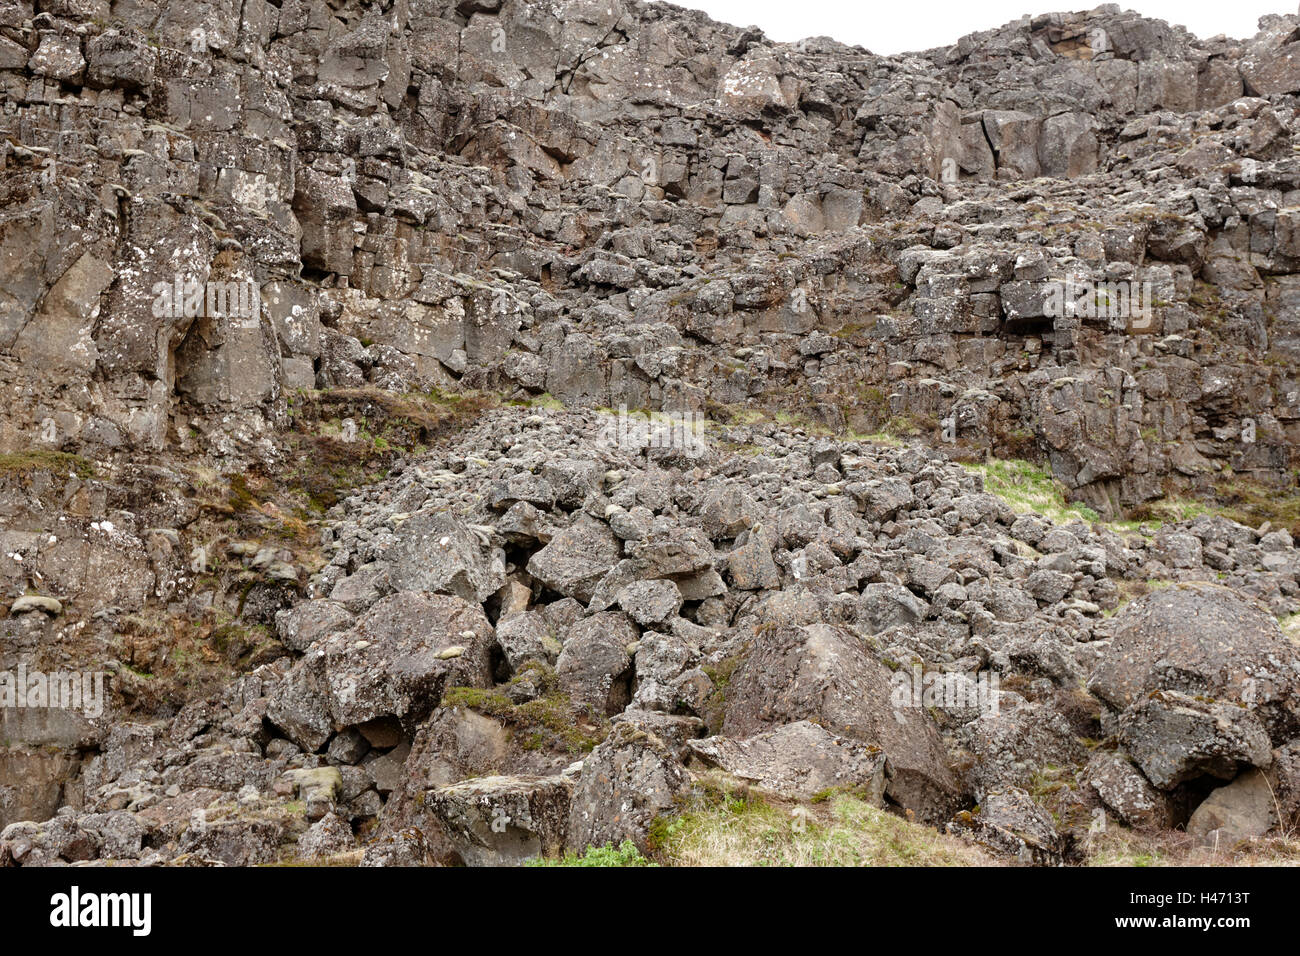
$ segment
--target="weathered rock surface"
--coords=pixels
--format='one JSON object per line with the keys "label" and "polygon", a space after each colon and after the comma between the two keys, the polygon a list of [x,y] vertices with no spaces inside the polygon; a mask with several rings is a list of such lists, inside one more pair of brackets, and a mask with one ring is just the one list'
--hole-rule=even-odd
{"label": "weathered rock surface", "polygon": [[1226,588],[1205,584],[1186,584],[1161,590],[1128,604],[1113,620],[1109,645],[1089,680],[1089,689],[1118,712],[1139,704],[1156,691],[1168,690],[1241,706],[1255,714],[1277,744],[1293,738],[1300,729],[1300,649],[1285,638],[1275,619],[1262,606]]}
{"label": "weathered rock surface", "polygon": [[813,719],[830,732],[878,747],[886,755],[888,780],[885,791],[894,802],[926,818],[935,820],[953,810],[958,788],[937,734],[924,711],[890,709],[888,670],[868,655],[863,641],[844,629],[818,624],[801,627],[784,627],[761,637],[730,680],[724,732],[730,736],[749,736],[785,724]]}
{"label": "weathered rock surface", "polygon": [[1050,815],[1021,788],[989,791],[976,814],[962,813],[949,828],[952,832],[969,833],[976,842],[1010,855],[1023,862],[1041,865],[1057,865],[1061,860],[1061,840]]}
{"label": "weathered rock surface", "polygon": [[565,845],[572,783],[564,778],[482,777],[429,791],[425,811],[442,825],[450,845],[451,861],[467,865],[516,865],[531,857],[556,854]]}
{"label": "weathered rock surface", "polygon": [[1262,771],[1250,769],[1226,786],[1216,789],[1200,804],[1192,815],[1187,826],[1188,833],[1213,843],[1229,846],[1239,841],[1262,836],[1278,825],[1274,793]]}
{"label": "weathered rock surface", "polygon": [[1108,809],[1129,825],[1137,829],[1148,830],[1168,829],[1173,824],[1173,817],[1166,796],[1154,788],[1133,763],[1122,755],[1112,754],[1098,754],[1090,760],[1084,773],[1087,786],[1092,788]]}
{"label": "weathered rock surface", "polygon": [[650,825],[658,815],[670,812],[676,798],[688,788],[689,779],[677,756],[659,737],[626,723],[618,723],[613,733],[586,758],[574,791],[568,826],[570,843],[580,847],[619,843],[628,839],[644,847]]}
{"label": "weathered rock surface", "polygon": [[1119,737],[1152,784],[1166,790],[1202,774],[1227,780],[1233,778],[1241,764],[1265,768],[1272,758],[1268,737],[1259,720],[1236,704],[1209,702],[1176,692],[1161,691],[1125,711],[1120,719]]}
{"label": "weathered rock surface", "polygon": [[840,737],[811,722],[799,721],[747,738],[714,737],[689,743],[692,755],[705,765],[717,768],[762,790],[787,798],[809,798],[836,788],[851,790],[878,804],[882,801],[885,782],[885,758],[877,748]]}
{"label": "weathered rock surface", "polygon": [[[822,38],[789,45],[664,4],[287,2],[198,11],[174,0],[142,4],[0,2],[0,604],[0,866],[108,862],[248,865],[308,858],[382,865],[507,863],[646,835],[717,770],[788,802],[842,787],[1030,862],[1059,863],[1082,844],[1078,819],[1048,814],[1049,796],[1151,832],[1181,824],[1242,838],[1294,826],[1300,803],[1300,654],[1277,622],[1300,613],[1295,476],[1300,463],[1299,17],[1266,16],[1252,39],[1206,39],[1114,7],[1022,18],[924,53],[887,57]],[[1157,521],[1170,494],[1227,502],[1234,516]],[[1260,771],[1276,791],[1272,818],[1261,810]],[[1090,508],[1055,509],[1053,491]]]}

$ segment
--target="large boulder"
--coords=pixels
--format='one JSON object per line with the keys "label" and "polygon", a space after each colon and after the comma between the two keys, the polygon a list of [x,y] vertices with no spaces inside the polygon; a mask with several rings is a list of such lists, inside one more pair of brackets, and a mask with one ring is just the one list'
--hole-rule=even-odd
{"label": "large boulder", "polygon": [[689,777],[670,744],[654,734],[625,721],[617,721],[607,739],[595,748],[585,761],[574,793],[568,827],[568,846],[577,850],[630,840],[644,848],[651,824],[657,816],[668,813],[674,808],[677,797],[686,791],[690,783]]}
{"label": "large boulder", "polygon": [[584,619],[570,628],[557,662],[556,671],[560,685],[575,704],[586,707],[596,717],[611,716],[623,710],[631,699],[630,679],[633,665],[632,651],[638,635],[625,616],[616,612],[602,612]]}
{"label": "large boulder", "polygon": [[1217,585],[1194,583],[1165,588],[1131,602],[1111,620],[1110,643],[1088,681],[1089,690],[1116,711],[1124,711],[1158,690],[1169,690],[1245,708],[1257,716],[1275,745],[1286,742],[1300,732],[1300,651],[1287,640],[1276,620],[1259,604],[1231,590]]}
{"label": "large boulder", "polygon": [[474,779],[428,791],[424,809],[439,825],[450,861],[472,866],[518,865],[528,858],[543,855],[556,855],[564,845],[569,819],[571,781],[563,776],[541,777],[516,777],[497,776]]}
{"label": "large boulder", "polygon": [[1043,174],[1051,177],[1072,178],[1094,172],[1097,167],[1097,139],[1095,134],[1096,122],[1092,116],[1084,113],[1063,113],[1048,118],[1043,122],[1038,145],[1038,155]]}
{"label": "large boulder", "polygon": [[315,752],[334,731],[387,718],[416,722],[424,717],[438,702],[447,686],[485,687],[491,685],[496,644],[491,625],[479,606],[448,595],[430,595],[403,590],[378,602],[349,629],[329,634],[298,661],[270,696],[267,718],[303,748]]}
{"label": "large boulder", "polygon": [[915,495],[910,485],[904,480],[897,477],[881,480],[871,481],[861,485],[850,485],[847,489],[855,498],[868,520],[875,521],[884,521],[895,517],[899,511],[912,507],[915,502]]}
{"label": "large boulder", "polygon": [[618,591],[617,600],[620,607],[640,625],[649,626],[664,624],[674,617],[680,609],[683,599],[678,586],[670,580],[634,581]]}
{"label": "large boulder", "polygon": [[1233,703],[1215,702],[1171,691],[1159,691],[1126,710],[1119,719],[1119,738],[1153,785],[1167,791],[1186,781],[1205,775],[1227,780],[1233,778],[1242,764],[1267,768],[1272,758],[1268,737],[1259,721],[1248,711]]}
{"label": "large boulder", "polygon": [[878,633],[894,626],[912,623],[923,619],[929,612],[930,606],[905,586],[893,583],[872,583],[863,588],[860,601],[855,607],[857,622],[871,629],[871,633]]}
{"label": "large boulder", "polygon": [[496,629],[497,638],[507,665],[512,674],[518,673],[530,660],[549,665],[553,665],[561,647],[544,615],[540,611],[525,610],[507,615],[499,620]]}
{"label": "large boulder", "polygon": [[291,609],[278,612],[275,618],[276,631],[282,642],[292,651],[305,652],[312,644],[334,632],[347,629],[355,623],[355,617],[337,602],[322,599],[304,602]]}
{"label": "large boulder", "polygon": [[281,820],[273,818],[243,817],[227,813],[219,815],[216,819],[210,819],[202,813],[197,813],[181,836],[178,847],[181,853],[191,855],[199,860],[212,861],[229,866],[252,866],[272,861],[280,852],[281,844],[285,842],[286,828]]}
{"label": "large boulder", "polygon": [[297,854],[300,859],[307,860],[326,858],[355,849],[356,842],[351,827],[337,814],[330,812],[317,821],[297,841]]}
{"label": "large boulder", "polygon": [[269,695],[266,715],[269,722],[291,741],[308,753],[315,753],[328,742],[335,728],[325,689],[325,657],[322,651],[316,650],[307,654],[295,664]]}
{"label": "large boulder", "polygon": [[761,635],[733,675],[726,691],[725,734],[730,737],[747,737],[801,720],[812,720],[834,734],[881,747],[887,758],[886,794],[898,804],[931,821],[946,818],[955,806],[959,789],[935,727],[923,708],[892,708],[889,671],[869,654],[864,641],[845,629],[820,624],[782,627]]}
{"label": "large boulder", "polygon": [[495,641],[490,623],[478,606],[452,596],[399,592],[371,607],[351,631],[333,635],[324,642],[327,691],[333,718],[344,726],[363,723],[385,716],[420,718],[437,703],[445,686],[487,687],[492,682],[492,657]]}
{"label": "large boulder", "polygon": [[1170,805],[1166,795],[1155,789],[1134,764],[1122,755],[1104,751],[1095,755],[1089,762],[1081,778],[1083,785],[1092,789],[1106,806],[1128,825],[1140,830],[1157,830],[1169,828],[1173,822]]}
{"label": "large boulder", "polygon": [[622,553],[622,543],[604,523],[583,514],[573,525],[558,532],[545,547],[532,556],[527,566],[528,572],[545,586],[565,596],[572,597],[584,603],[590,602],[597,584],[618,562]]}
{"label": "large boulder", "polygon": [[1213,791],[1194,811],[1187,825],[1187,832],[1207,843],[1228,847],[1241,840],[1262,836],[1278,825],[1277,805],[1273,791],[1266,777],[1260,770],[1252,768],[1243,773],[1229,784]]}
{"label": "large boulder", "polygon": [[498,555],[486,555],[482,544],[474,533],[451,514],[417,514],[400,525],[398,541],[382,556],[388,567],[388,580],[395,590],[427,591],[453,595],[469,601],[482,603],[505,584],[504,559]]}
{"label": "large boulder", "polygon": [[997,710],[988,710],[962,727],[958,735],[959,741],[973,759],[968,761],[963,781],[977,800],[982,800],[986,794],[998,789],[1031,787],[1035,775],[1051,767],[1068,767],[1082,762],[1085,751],[1066,719],[1046,705],[1035,702],[1021,703],[1017,706],[1003,706],[1000,701]]}
{"label": "large boulder", "polygon": [[775,588],[780,584],[780,576],[772,555],[776,534],[772,529],[764,527],[749,532],[746,541],[727,556],[727,569],[733,586],[740,590],[757,590]]}
{"label": "large boulder", "polygon": [[1260,96],[1266,96],[1300,92],[1300,43],[1291,42],[1271,49],[1253,51],[1241,61],[1240,69],[1250,93]]}
{"label": "large boulder", "polygon": [[948,828],[950,832],[966,835],[980,844],[1015,857],[1021,862],[1042,865],[1060,865],[1062,841],[1051,815],[1023,789],[1009,788],[988,793],[974,813],[962,812]]}
{"label": "large boulder", "polygon": [[639,575],[644,578],[694,575],[713,569],[716,559],[711,543],[703,532],[689,528],[678,528],[671,531],[651,531],[632,546],[631,553],[636,560]]}
{"label": "large boulder", "polygon": [[466,708],[453,706],[439,708],[420,729],[413,741],[410,753],[403,767],[404,784],[394,796],[424,793],[426,789],[447,786],[468,778],[498,775],[504,772],[509,751],[509,733],[499,721]]}

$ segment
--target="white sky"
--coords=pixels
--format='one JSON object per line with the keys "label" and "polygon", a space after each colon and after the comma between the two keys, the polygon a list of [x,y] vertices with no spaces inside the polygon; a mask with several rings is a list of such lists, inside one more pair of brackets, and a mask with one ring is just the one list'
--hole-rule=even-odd
{"label": "white sky", "polygon": [[[672,0],[676,5],[704,10],[712,19],[740,26],[758,26],[771,40],[790,43],[810,36],[828,36],[843,43],[860,45],[877,54],[888,55],[949,45],[965,34],[1000,26],[1025,14],[1036,14],[1058,10],[1089,10],[1098,4],[1057,0]],[[1183,26],[1202,39],[1222,34],[1239,39],[1255,36],[1258,18],[1265,13],[1296,13],[1297,5],[1276,0],[1131,0],[1119,3],[1121,8]]]}

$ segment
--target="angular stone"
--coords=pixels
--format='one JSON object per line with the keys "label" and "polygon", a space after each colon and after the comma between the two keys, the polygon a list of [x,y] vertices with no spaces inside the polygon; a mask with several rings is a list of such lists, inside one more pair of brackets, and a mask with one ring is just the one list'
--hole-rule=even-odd
{"label": "angular stone", "polygon": [[472,602],[484,602],[505,583],[505,568],[502,556],[485,554],[486,547],[472,531],[450,514],[419,514],[402,523],[398,530],[399,540],[382,555],[391,585],[396,589],[450,594]]}
{"label": "angular stone", "polygon": [[633,581],[618,592],[618,605],[637,623],[643,626],[652,626],[664,623],[675,617],[682,604],[682,596],[676,584],[671,580]]}
{"label": "angular stone", "polygon": [[818,794],[835,788],[851,790],[878,806],[882,803],[885,783],[885,756],[877,748],[838,736],[809,721],[798,721],[748,738],[712,737],[687,743],[693,756],[708,766],[715,767],[760,789],[786,799],[809,799]]}
{"label": "angular stone", "polygon": [[1263,772],[1257,769],[1249,769],[1226,786],[1217,788],[1196,808],[1187,824],[1187,832],[1206,843],[1227,848],[1241,841],[1263,836],[1278,825],[1275,796]]}
{"label": "angular stone", "polygon": [[532,556],[527,565],[528,572],[547,587],[563,595],[573,597],[585,604],[589,602],[598,583],[620,559],[623,545],[605,524],[583,514],[574,524],[558,532],[546,546]]}
{"label": "angular stone", "polygon": [[819,624],[803,627],[785,626],[762,636],[732,676],[727,689],[724,734],[734,737],[746,737],[801,720],[814,720],[832,733],[882,748],[888,761],[887,794],[897,803],[926,819],[945,819],[955,804],[957,785],[936,730],[922,709],[895,710],[890,704],[889,672],[869,655],[862,640],[841,629]]}
{"label": "angular stone", "polygon": [[1252,713],[1233,703],[1207,701],[1171,691],[1158,691],[1124,711],[1119,720],[1119,737],[1152,784],[1165,791],[1203,774],[1227,780],[1234,778],[1240,764],[1267,768],[1272,758],[1268,736],[1260,722]]}
{"label": "angular stone", "polygon": [[605,741],[598,745],[584,761],[580,777],[574,790],[568,829],[568,845],[578,853],[591,846],[616,845],[627,839],[645,849],[650,826],[656,817],[674,809],[675,799],[689,787],[689,777],[672,749],[659,737],[624,722],[618,722]]}
{"label": "angular stone", "polygon": [[575,704],[587,707],[595,717],[611,716],[622,710],[631,699],[630,682],[632,667],[631,648],[637,638],[636,631],[623,615],[612,612],[601,612],[579,622],[568,630],[556,666],[556,673],[561,686]]}
{"label": "angular stone", "polygon": [[451,861],[470,866],[515,866],[532,857],[558,855],[564,847],[569,827],[570,795],[573,785],[567,777],[491,776],[470,780],[426,792],[425,813],[442,826]]}
{"label": "angular stone", "polygon": [[1122,755],[1111,753],[1099,753],[1090,760],[1082,778],[1097,794],[1105,805],[1128,825],[1140,830],[1162,830],[1172,827],[1173,817],[1166,795],[1156,790],[1133,763]]}

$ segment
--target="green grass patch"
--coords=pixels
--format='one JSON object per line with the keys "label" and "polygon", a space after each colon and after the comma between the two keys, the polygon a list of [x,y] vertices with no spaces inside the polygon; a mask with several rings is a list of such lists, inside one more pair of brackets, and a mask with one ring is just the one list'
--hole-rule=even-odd
{"label": "green grass patch", "polygon": [[[309,512],[321,513],[360,487],[384,479],[395,458],[423,454],[436,441],[468,426],[480,413],[501,404],[499,397],[483,392],[434,389],[424,393],[396,394],[369,387],[356,389],[304,390],[294,395],[290,405],[291,429],[287,439],[292,464],[282,483],[305,500]],[[348,418],[356,424],[355,434],[344,435],[342,423]]]}
{"label": "green grass patch", "polygon": [[1267,522],[1275,529],[1287,529],[1294,538],[1300,538],[1300,490],[1266,485],[1246,479],[1228,478],[1216,482],[1213,487],[1213,499],[1207,501],[1172,495],[1131,509],[1128,515],[1130,519],[1164,524],[1190,520],[1203,515],[1219,516],[1254,529]]}
{"label": "green grass patch", "polygon": [[1018,513],[1036,513],[1050,520],[1055,524],[1066,524],[1076,520],[1091,524],[1100,520],[1098,513],[1082,504],[1066,503],[1064,486],[1045,470],[1025,460],[1013,459],[963,465],[970,471],[983,477],[986,491],[999,497]]}
{"label": "green grass patch", "polygon": [[511,400],[507,404],[520,407],[536,408],[555,411],[562,411],[565,407],[563,403],[556,399],[548,392],[544,392],[539,395],[525,400]]}
{"label": "green grass patch", "polygon": [[936,435],[939,428],[939,422],[931,416],[919,414],[895,416],[889,419],[881,428],[881,434],[895,438],[922,438]]}
{"label": "green grass patch", "polygon": [[650,858],[669,865],[694,866],[963,866],[986,865],[994,862],[987,854],[964,841],[881,810],[850,794],[837,794],[818,804],[786,806],[770,803],[752,794],[715,794],[704,798],[702,807],[691,808],[677,817],[657,820],[651,832]]}
{"label": "green grass patch", "polygon": [[94,464],[79,455],[49,450],[30,450],[22,452],[0,455],[0,475],[25,475],[37,471],[75,475],[78,479],[85,480],[95,476]]}
{"label": "green grass patch", "polygon": [[538,666],[521,671],[511,682],[529,678],[543,691],[536,699],[516,704],[501,690],[466,687],[454,687],[447,690],[441,702],[442,707],[462,706],[498,720],[510,727],[518,743],[526,750],[542,750],[563,751],[575,754],[589,752],[608,735],[608,723],[602,719],[599,723],[584,721],[567,695],[557,688],[552,669]]}
{"label": "green grass patch", "polygon": [[576,854],[571,851],[566,852],[562,857],[554,859],[536,857],[526,860],[524,865],[530,867],[653,867],[658,865],[646,859],[631,841],[624,841],[617,847],[607,844],[601,847],[589,847],[583,854]]}

